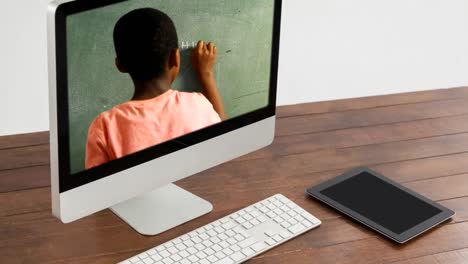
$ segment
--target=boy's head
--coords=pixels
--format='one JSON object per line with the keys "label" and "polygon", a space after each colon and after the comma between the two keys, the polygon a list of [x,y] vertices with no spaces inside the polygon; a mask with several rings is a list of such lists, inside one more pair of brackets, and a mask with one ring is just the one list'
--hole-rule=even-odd
{"label": "boy's head", "polygon": [[116,64],[120,71],[124,72],[128,72],[133,79],[143,81],[158,78],[165,74],[167,70],[175,67],[175,75],[177,75],[180,62],[178,47],[178,39],[175,27],[173,21],[164,13],[158,10],[151,8],[144,8],[134,10],[126,14],[119,19],[114,28],[113,36],[116,55]]}

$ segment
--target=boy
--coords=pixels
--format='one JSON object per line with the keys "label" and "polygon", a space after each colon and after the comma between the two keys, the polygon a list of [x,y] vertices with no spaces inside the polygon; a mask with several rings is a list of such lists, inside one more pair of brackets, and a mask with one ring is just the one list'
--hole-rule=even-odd
{"label": "boy", "polygon": [[180,68],[180,53],[178,47],[178,38],[173,21],[164,13],[158,10],[150,8],[143,8],[131,11],[119,19],[114,28],[113,36],[116,55],[115,64],[120,72],[129,74],[134,84],[134,94],[131,100],[100,114],[91,124],[88,133],[85,167],[90,168],[155,145],[168,140],[214,124],[226,118],[223,104],[216,85],[213,73],[217,50],[213,43],[206,44],[201,40],[192,51],[191,58],[194,69],[197,74],[203,88],[203,94],[182,92],[171,89],[171,85],[178,75]]}

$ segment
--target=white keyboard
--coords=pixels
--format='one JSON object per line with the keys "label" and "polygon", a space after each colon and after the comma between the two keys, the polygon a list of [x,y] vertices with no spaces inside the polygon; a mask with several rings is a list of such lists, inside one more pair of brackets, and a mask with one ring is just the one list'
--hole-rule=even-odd
{"label": "white keyboard", "polygon": [[228,264],[241,263],[320,225],[321,221],[282,195],[278,194],[254,204],[172,240],[119,263],[128,264],[213,264]]}

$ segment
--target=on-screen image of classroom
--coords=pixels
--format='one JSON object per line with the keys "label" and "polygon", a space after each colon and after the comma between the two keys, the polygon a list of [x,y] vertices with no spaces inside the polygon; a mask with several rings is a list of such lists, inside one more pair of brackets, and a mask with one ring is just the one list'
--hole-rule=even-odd
{"label": "on-screen image of classroom", "polygon": [[268,106],[273,23],[274,0],[242,0],[238,1],[222,0],[130,0],[68,16],[66,23],[70,146],[70,173],[76,173],[220,122]]}

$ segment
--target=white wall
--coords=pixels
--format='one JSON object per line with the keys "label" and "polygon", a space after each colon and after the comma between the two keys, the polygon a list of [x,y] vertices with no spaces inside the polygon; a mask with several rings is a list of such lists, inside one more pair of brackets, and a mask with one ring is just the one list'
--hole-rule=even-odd
{"label": "white wall", "polygon": [[45,16],[48,0],[1,0],[0,9],[0,135],[22,133],[48,130],[48,101],[46,27]]}
{"label": "white wall", "polygon": [[281,46],[278,103],[285,104],[355,97],[468,85],[468,0],[302,0],[285,0]]}
{"label": "white wall", "polygon": [[[278,104],[288,104],[401,92],[468,85],[468,0],[284,0],[279,77]],[[0,11],[0,135],[48,130],[48,118],[45,9],[49,0],[11,0],[3,2]]]}

